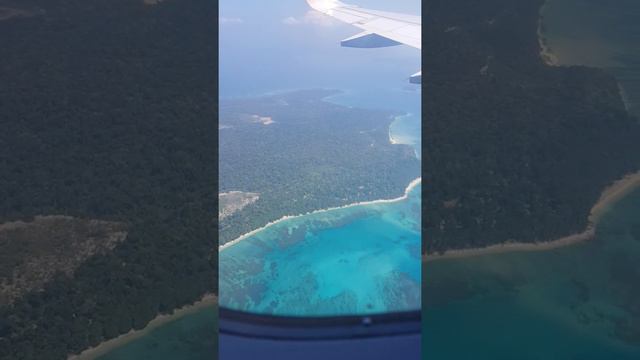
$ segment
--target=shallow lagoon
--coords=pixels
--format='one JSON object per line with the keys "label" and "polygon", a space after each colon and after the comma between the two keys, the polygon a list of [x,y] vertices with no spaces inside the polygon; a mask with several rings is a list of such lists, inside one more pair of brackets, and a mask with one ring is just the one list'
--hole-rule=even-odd
{"label": "shallow lagoon", "polygon": [[234,309],[267,314],[306,316],[320,316],[379,313],[393,311],[419,310],[421,301],[420,208],[421,185],[417,185],[407,192],[407,198],[389,202],[375,202],[317,212],[284,220],[271,225],[222,250],[219,257],[219,281],[220,305]]}

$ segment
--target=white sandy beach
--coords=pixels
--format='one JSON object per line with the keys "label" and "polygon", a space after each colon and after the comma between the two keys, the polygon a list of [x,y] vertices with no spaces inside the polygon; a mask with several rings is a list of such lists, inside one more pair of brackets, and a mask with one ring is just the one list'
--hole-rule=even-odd
{"label": "white sandy beach", "polygon": [[389,138],[389,142],[394,145],[401,144],[398,140],[393,137],[392,132],[393,123],[394,123],[399,120],[402,116],[396,116],[392,122],[389,126],[388,132]]}
{"label": "white sandy beach", "polygon": [[389,133],[389,142],[392,144],[397,145],[395,144],[400,144],[400,142],[393,138],[392,133],[391,135],[391,130]]}
{"label": "white sandy beach", "polygon": [[269,227],[289,219],[297,217],[306,216],[319,213],[336,210],[359,206],[379,204],[385,204],[398,202],[407,199],[409,193],[417,186],[421,183],[421,177],[420,177],[410,182],[410,183],[405,190],[404,195],[400,197],[392,199],[387,199],[368,201],[354,203],[342,206],[334,207],[312,211],[305,214],[284,216],[277,220],[270,222],[263,226],[242,235],[231,241],[219,246],[219,251],[222,251]]}
{"label": "white sandy beach", "polygon": [[593,239],[595,235],[595,228],[602,215],[614,204],[621,199],[640,186],[640,172],[630,174],[612,184],[603,191],[599,200],[591,209],[589,217],[589,223],[583,232],[574,234],[550,241],[535,243],[529,243],[515,242],[493,245],[482,248],[478,248],[454,250],[448,251],[443,254],[430,254],[423,257],[423,261],[427,262],[448,259],[455,259],[505,253],[518,252],[544,251],[572,245],[588,240]]}
{"label": "white sandy beach", "polygon": [[548,0],[546,0],[544,4],[541,6],[537,32],[538,41],[540,49],[540,56],[542,60],[546,65],[551,66],[560,66],[559,60],[555,54],[553,54],[547,43],[547,41],[543,32],[543,15],[548,4]]}
{"label": "white sandy beach", "polygon": [[69,355],[68,360],[90,360],[106,354],[115,349],[146,335],[151,331],[163,325],[171,322],[189,314],[194,313],[204,308],[217,305],[217,297],[212,294],[207,294],[200,300],[194,303],[175,310],[170,314],[163,314],[159,315],[148,323],[146,327],[140,330],[132,330],[115,338],[103,342],[95,347],[86,350],[79,354]]}

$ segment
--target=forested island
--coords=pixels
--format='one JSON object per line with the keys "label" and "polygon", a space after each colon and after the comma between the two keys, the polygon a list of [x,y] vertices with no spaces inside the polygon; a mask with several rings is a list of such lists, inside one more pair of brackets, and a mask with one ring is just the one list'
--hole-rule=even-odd
{"label": "forested island", "polygon": [[[141,0],[0,1],[3,13],[25,15],[0,18],[0,127],[0,224],[20,224],[24,227],[40,226],[38,215],[53,216],[68,220],[44,224],[52,228],[34,231],[40,237],[22,243],[17,236],[29,236],[30,232],[7,229],[0,238],[3,259],[13,260],[9,269],[3,269],[1,281],[9,281],[12,269],[27,268],[49,246],[77,248],[76,243],[92,245],[72,236],[85,236],[95,242],[105,237],[105,231],[127,232],[102,248],[88,251],[58,251],[44,264],[54,264],[60,271],[39,278],[47,283],[17,288],[0,308],[0,359],[61,359],[121,334],[144,327],[155,316],[193,302],[216,290],[217,255],[216,202],[217,158],[214,150],[217,145],[216,108],[216,26],[217,10],[215,2],[204,0],[164,1],[155,5]],[[60,236],[47,244],[46,231]],[[96,223],[110,225],[105,229],[84,226]]]}
{"label": "forested island", "polygon": [[297,215],[321,209],[363,201],[401,197],[407,185],[420,175],[420,163],[410,146],[390,144],[389,127],[397,115],[387,111],[350,108],[322,100],[336,91],[329,90],[305,90],[254,98],[225,100],[220,103],[220,173],[219,178],[220,192],[240,191],[260,194],[256,201],[225,217],[220,223],[220,245],[230,241],[241,235],[288,215]]}
{"label": "forested island", "polygon": [[423,136],[424,201],[423,206],[423,251],[432,254],[452,249],[473,248],[508,242],[542,242],[581,232],[587,227],[589,212],[606,186],[640,168],[640,123],[626,112],[616,79],[602,70],[581,66],[557,67],[544,64],[538,39],[539,10],[544,0],[433,0],[425,3],[423,37],[428,52],[423,58],[424,79]]}

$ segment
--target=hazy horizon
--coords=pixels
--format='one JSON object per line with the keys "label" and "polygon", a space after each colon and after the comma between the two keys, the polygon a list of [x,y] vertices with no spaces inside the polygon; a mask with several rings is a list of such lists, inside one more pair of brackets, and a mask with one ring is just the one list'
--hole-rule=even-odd
{"label": "hazy horizon", "polygon": [[[220,98],[251,96],[280,90],[308,88],[361,89],[369,91],[378,88],[387,91],[393,88],[401,89],[409,86],[408,78],[422,67],[420,50],[404,46],[375,49],[356,49],[340,47],[340,40],[358,33],[359,29],[332,19],[310,9],[305,0],[285,0],[275,3],[253,2],[249,5],[245,2],[222,0],[219,5],[220,49],[219,60]],[[376,0],[354,0],[346,2],[368,8],[419,15],[421,3],[417,0],[395,2]]]}

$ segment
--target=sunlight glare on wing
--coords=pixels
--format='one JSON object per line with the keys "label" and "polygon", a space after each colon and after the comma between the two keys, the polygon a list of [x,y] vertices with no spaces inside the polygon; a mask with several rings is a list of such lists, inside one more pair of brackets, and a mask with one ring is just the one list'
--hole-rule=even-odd
{"label": "sunlight glare on wing", "polygon": [[343,5],[344,4],[339,1],[335,0],[307,0],[308,4],[313,8],[321,12],[325,13],[329,12],[333,9],[335,8]]}

